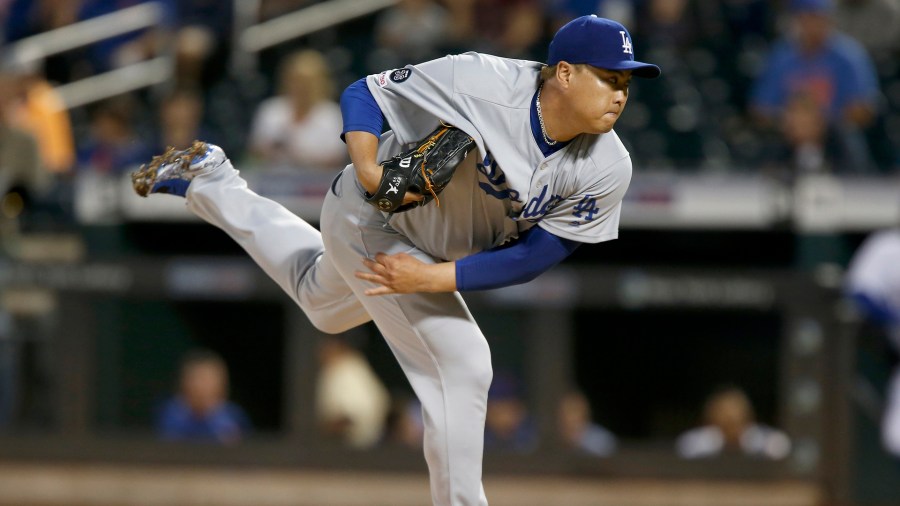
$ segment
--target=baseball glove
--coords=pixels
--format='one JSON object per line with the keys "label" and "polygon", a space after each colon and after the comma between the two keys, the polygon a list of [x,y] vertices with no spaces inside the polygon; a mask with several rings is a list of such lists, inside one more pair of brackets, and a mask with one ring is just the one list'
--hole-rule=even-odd
{"label": "baseball glove", "polygon": [[[385,212],[404,212],[435,200],[440,205],[438,197],[450,181],[457,167],[476,144],[471,137],[459,129],[443,123],[411,150],[395,156],[383,163],[383,171],[379,187],[374,194],[366,194],[367,202]],[[424,199],[418,202],[403,204],[403,200],[407,191],[423,195]]]}

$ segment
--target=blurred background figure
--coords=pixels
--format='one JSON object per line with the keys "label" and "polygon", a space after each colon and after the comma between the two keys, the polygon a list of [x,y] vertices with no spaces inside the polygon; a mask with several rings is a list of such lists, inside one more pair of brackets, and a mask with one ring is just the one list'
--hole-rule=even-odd
{"label": "blurred background figure", "polygon": [[574,450],[598,457],[608,457],[616,451],[617,443],[615,435],[605,428],[594,422],[589,402],[581,392],[571,391],[560,400],[558,411],[558,420],[559,434],[565,446]]}
{"label": "blurred background figure", "polygon": [[703,34],[689,2],[685,0],[649,0],[640,5],[641,33],[645,34],[647,47],[658,48],[668,47],[682,53],[693,45]]}
{"label": "blurred background figure", "polygon": [[8,75],[8,94],[4,98],[7,102],[5,113],[8,121],[31,134],[37,142],[42,168],[53,174],[65,174],[73,168],[76,155],[75,141],[70,117],[60,96],[46,79],[27,65],[14,67]]}
{"label": "blurred background figure", "polygon": [[523,398],[521,380],[512,373],[502,372],[495,372],[488,395],[485,429],[484,451],[527,453],[535,450],[538,445],[538,435],[534,421]]}
{"label": "blurred background figure", "polygon": [[416,450],[422,449],[424,425],[421,404],[415,396],[402,395],[404,396],[394,396],[394,400],[389,417],[387,438],[388,442],[395,443]]}
{"label": "blurred background figure", "polygon": [[208,90],[215,82],[224,77],[227,70],[226,64],[231,47],[234,22],[234,2],[222,2],[218,0],[180,0],[176,3],[175,12],[177,23],[177,29],[174,39],[174,50],[176,61],[176,70],[175,75],[180,87],[193,87]]}
{"label": "blurred background figure", "polygon": [[204,114],[204,107],[202,95],[192,89],[183,88],[174,90],[161,101],[159,111],[159,124],[157,130],[156,152],[164,152],[167,147],[174,147],[178,149],[186,149],[195,139],[203,139],[215,143],[215,137],[205,127],[203,122]]}
{"label": "blurred background figure", "polygon": [[827,118],[813,96],[803,91],[794,94],[788,98],[777,132],[768,137],[768,145],[761,170],[771,176],[786,181],[791,181],[797,174],[832,173],[855,162],[845,149],[846,145],[841,142],[834,126],[829,123]]}
{"label": "blurred background figure", "polygon": [[386,424],[391,405],[390,395],[364,356],[341,337],[328,336],[320,344],[318,354],[320,367],[316,387],[316,415],[323,433],[355,448],[369,448],[379,442],[384,434]]}
{"label": "blurred background figure", "polygon": [[153,154],[152,148],[135,129],[137,104],[132,96],[124,95],[106,100],[96,105],[91,112],[90,129],[87,137],[79,148],[78,163],[80,169],[100,174],[113,175],[124,173],[149,160]]}
{"label": "blurred background figure", "polygon": [[219,355],[209,350],[195,350],[185,356],[180,367],[179,386],[178,393],[166,402],[159,412],[156,424],[158,434],[163,440],[178,441],[197,441],[230,444],[237,443],[246,436],[252,426],[242,408],[228,400],[229,379],[227,365]]}
{"label": "blurred background figure", "polygon": [[603,17],[617,20],[631,31],[633,26],[635,13],[635,3],[631,0],[544,0],[544,16],[550,20],[549,34],[554,33],[570,20],[581,16],[593,14]]}
{"label": "blurred background figure", "polygon": [[782,121],[790,98],[799,94],[812,97],[821,109],[830,126],[834,128],[852,163],[841,165],[841,171],[860,172],[871,170],[871,159],[863,130],[872,125],[876,117],[879,94],[879,83],[873,62],[863,46],[857,41],[835,30],[833,17],[834,7],[832,0],[791,0],[788,4],[789,34],[774,45],[755,83],[750,100],[750,109],[764,129],[775,130]]}
{"label": "blurred background figure", "polygon": [[[43,194],[47,189],[50,182],[50,174],[45,170],[40,157],[37,140],[30,132],[18,126],[15,111],[20,106],[18,89],[21,82],[15,77],[6,75],[0,75],[0,195],[3,201],[3,219],[12,218],[24,210],[24,205],[34,197]],[[18,211],[9,206],[14,205],[11,199],[18,203]]]}
{"label": "blurred background figure", "polygon": [[[386,10],[378,16],[374,29],[374,35],[378,48],[369,58],[369,67],[374,73],[385,69],[400,67],[410,63],[430,60],[442,55],[439,49],[446,40],[449,24],[448,12],[441,6],[432,0],[402,0],[396,5]],[[410,31],[411,25],[418,28]]]}
{"label": "blurred background figure", "polygon": [[775,460],[786,458],[790,452],[791,444],[787,435],[778,430],[756,422],[753,406],[744,391],[735,387],[725,387],[712,394],[706,401],[703,411],[703,425],[680,435],[676,442],[677,453],[680,457],[688,459],[707,458],[730,454],[742,455],[750,457]]}
{"label": "blurred background figure", "polygon": [[[894,228],[876,232],[869,236],[853,256],[846,276],[846,292],[853,299],[867,321],[873,324],[880,330],[880,334],[889,342],[895,353],[900,352],[900,228]],[[893,358],[894,367],[887,386],[886,398],[882,420],[882,441],[886,450],[896,457],[900,459],[900,365],[895,354]]]}
{"label": "blurred background figure", "polygon": [[65,195],[65,184],[70,180],[70,172],[75,160],[75,145],[69,116],[55,90],[40,76],[17,69],[0,75],[0,123],[2,130],[0,148],[0,196],[6,196],[3,213],[7,223],[25,231],[46,231],[63,229],[71,223],[71,210]]}
{"label": "blurred background figure", "polygon": [[782,125],[782,137],[786,141],[789,160],[787,164],[798,172],[827,172],[831,169],[826,152],[829,130],[827,121],[813,96],[801,92],[790,97],[786,105]]}
{"label": "blurred background figure", "polygon": [[538,0],[457,0],[445,4],[450,14],[450,42],[453,46],[450,52],[455,52],[456,49],[482,52],[510,58],[528,58],[537,51],[544,51],[542,6]]}
{"label": "blurred background figure", "polygon": [[297,168],[307,170],[335,171],[343,167],[348,160],[345,147],[340,138],[343,122],[339,106],[334,100],[334,86],[326,60],[320,52],[313,50],[304,50],[288,56],[282,63],[280,75],[279,94],[260,103],[255,113],[250,134],[249,148],[251,153],[269,168]]}

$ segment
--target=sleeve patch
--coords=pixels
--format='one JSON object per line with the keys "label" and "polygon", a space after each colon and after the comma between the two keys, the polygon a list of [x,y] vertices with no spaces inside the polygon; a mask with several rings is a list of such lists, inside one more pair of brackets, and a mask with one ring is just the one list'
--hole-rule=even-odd
{"label": "sleeve patch", "polygon": [[379,86],[383,88],[388,85],[388,80],[395,83],[401,83],[409,79],[412,74],[413,70],[412,68],[401,68],[381,72],[376,77],[376,81]]}
{"label": "sleeve patch", "polygon": [[412,68],[402,68],[394,70],[390,73],[390,80],[398,84],[403,82],[407,80],[411,76],[412,72]]}

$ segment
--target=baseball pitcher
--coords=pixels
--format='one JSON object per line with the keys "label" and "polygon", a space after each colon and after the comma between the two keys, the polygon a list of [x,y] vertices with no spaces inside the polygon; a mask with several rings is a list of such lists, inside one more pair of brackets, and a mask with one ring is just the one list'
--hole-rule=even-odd
{"label": "baseball pitcher", "polygon": [[[656,78],[659,67],[634,60],[634,46],[627,29],[615,21],[586,15],[564,25],[552,39],[546,64],[468,52],[369,76],[348,87],[341,97],[345,140],[352,162],[336,177],[323,203],[320,232],[276,203],[252,193],[219,147],[198,142],[190,150],[166,152],[133,175],[135,189],[139,194],[166,193],[184,196],[189,210],[231,235],[324,332],[338,333],[372,320],[383,334],[421,402],[425,427],[424,451],[430,474],[432,499],[435,506],[487,506],[481,482],[483,439],[487,394],[492,377],[490,350],[459,292],[500,287],[527,282],[567,257],[581,244],[616,239],[622,199],[631,178],[632,160],[612,128],[625,109],[632,77]],[[391,129],[382,134],[385,119]]]}

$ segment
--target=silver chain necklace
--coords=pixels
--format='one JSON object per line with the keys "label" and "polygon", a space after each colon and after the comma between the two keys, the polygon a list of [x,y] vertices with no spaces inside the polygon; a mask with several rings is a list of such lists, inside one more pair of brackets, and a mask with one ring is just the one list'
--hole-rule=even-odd
{"label": "silver chain necklace", "polygon": [[542,81],[537,92],[536,103],[536,109],[542,134],[545,141],[547,145],[551,146],[555,145],[558,141],[552,139],[548,136],[543,119],[540,98],[543,85]]}

